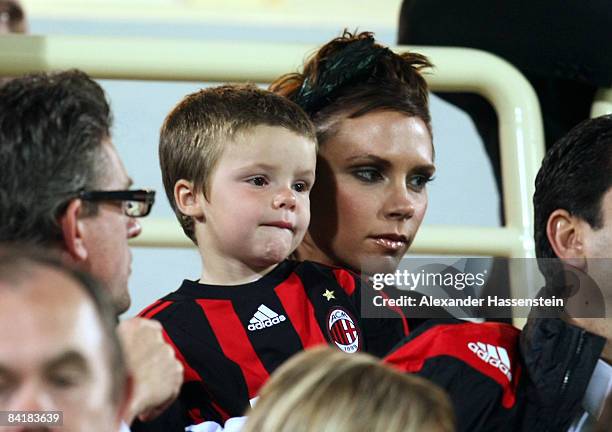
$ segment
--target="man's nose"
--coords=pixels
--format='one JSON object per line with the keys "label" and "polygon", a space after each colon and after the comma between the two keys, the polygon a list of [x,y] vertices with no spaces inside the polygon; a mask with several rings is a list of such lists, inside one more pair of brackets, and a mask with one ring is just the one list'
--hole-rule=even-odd
{"label": "man's nose", "polygon": [[142,228],[140,224],[137,219],[133,218],[129,218],[127,235],[128,239],[134,238],[140,235],[142,231]]}
{"label": "man's nose", "polygon": [[52,397],[45,389],[34,380],[29,380],[29,381],[22,383],[11,399],[11,403],[9,403],[9,411],[48,411],[53,410],[54,406]]}

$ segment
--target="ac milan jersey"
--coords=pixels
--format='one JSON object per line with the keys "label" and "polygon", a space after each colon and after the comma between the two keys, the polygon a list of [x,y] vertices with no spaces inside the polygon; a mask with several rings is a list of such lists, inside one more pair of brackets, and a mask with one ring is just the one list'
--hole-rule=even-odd
{"label": "ac milan jersey", "polygon": [[182,431],[185,425],[205,419],[222,423],[228,417],[242,414],[248,402],[275,367],[297,351],[321,343],[328,343],[346,351],[363,350],[385,353],[403,334],[408,334],[384,360],[404,372],[418,374],[436,383],[449,393],[455,409],[458,431],[474,432],[497,431],[565,430],[579,406],[596,361],[603,346],[603,340],[571,326],[561,332],[550,327],[561,320],[545,320],[541,330],[527,359],[535,373],[531,378],[526,372],[518,347],[519,331],[511,326],[498,323],[477,324],[444,317],[444,311],[432,310],[433,319],[420,318],[396,319],[374,318],[360,319],[355,306],[372,295],[351,272],[310,263],[284,262],[264,278],[251,284],[231,287],[215,287],[185,281],[180,289],[147,308],[141,315],[161,320],[166,338],[174,347],[185,368],[185,382],[179,400],[153,423],[131,425],[133,431]]}
{"label": "ac milan jersey", "polygon": [[357,295],[359,279],[350,272],[309,262],[284,261],[268,274],[255,282],[236,286],[212,286],[186,280],[178,290],[159,300],[142,312],[141,316],[158,320],[163,325],[165,338],[174,348],[177,356],[183,364],[185,381],[179,397],[180,410],[188,413],[188,422],[197,423],[211,419],[222,424],[227,418],[244,414],[250,399],[254,397],[273,371],[292,355],[306,348],[321,344],[329,344],[348,353],[365,350],[365,343],[358,320],[359,315]]}
{"label": "ac milan jersey", "polygon": [[522,367],[519,357],[518,339],[520,331],[511,325],[491,322],[485,323],[474,323],[451,319],[447,320],[431,320],[411,333],[406,340],[385,358],[385,362],[392,365],[405,372],[416,373],[436,383],[448,392],[455,409],[458,431],[508,431],[521,430],[523,399],[517,396],[522,378]]}

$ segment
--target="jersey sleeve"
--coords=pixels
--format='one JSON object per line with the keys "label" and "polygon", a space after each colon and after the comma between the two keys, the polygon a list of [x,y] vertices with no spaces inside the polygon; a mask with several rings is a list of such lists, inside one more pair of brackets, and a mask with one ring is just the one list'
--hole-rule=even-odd
{"label": "jersey sleeve", "polygon": [[442,387],[449,394],[455,410],[458,431],[508,431],[521,430],[523,400],[518,396],[522,390],[522,366],[520,361],[518,344],[519,330],[509,325],[496,323],[473,323],[456,320],[432,321],[412,334],[383,360],[405,373],[415,373],[428,379]]}

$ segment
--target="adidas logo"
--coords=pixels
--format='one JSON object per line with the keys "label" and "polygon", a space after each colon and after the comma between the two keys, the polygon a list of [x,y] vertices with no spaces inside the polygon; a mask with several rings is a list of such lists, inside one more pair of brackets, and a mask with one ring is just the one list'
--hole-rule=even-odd
{"label": "adidas logo", "polygon": [[507,352],[505,348],[488,344],[485,344],[481,342],[468,342],[468,348],[477,355],[480,359],[497,368],[507,377],[509,381],[512,381],[512,377],[510,360]]}
{"label": "adidas logo", "polygon": [[250,324],[247,327],[249,331],[254,331],[270,327],[286,320],[286,318],[284,315],[280,315],[273,311],[265,305],[261,304],[258,308],[254,315],[250,320]]}

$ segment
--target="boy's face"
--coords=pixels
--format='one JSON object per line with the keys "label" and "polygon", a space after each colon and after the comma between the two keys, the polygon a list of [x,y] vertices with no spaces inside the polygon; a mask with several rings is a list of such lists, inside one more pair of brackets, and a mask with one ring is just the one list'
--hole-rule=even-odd
{"label": "boy's face", "polygon": [[226,143],[224,150],[209,180],[207,199],[201,199],[204,220],[198,241],[206,264],[224,267],[242,263],[253,269],[263,269],[280,262],[293,252],[302,240],[310,221],[309,193],[315,179],[316,151],[314,142],[284,128],[260,125],[237,135],[233,142]]}

